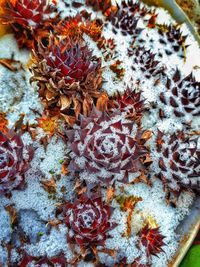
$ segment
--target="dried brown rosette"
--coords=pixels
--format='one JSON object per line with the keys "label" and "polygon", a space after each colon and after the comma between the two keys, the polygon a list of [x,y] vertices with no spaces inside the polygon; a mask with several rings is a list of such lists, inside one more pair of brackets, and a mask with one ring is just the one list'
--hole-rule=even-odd
{"label": "dried brown rosette", "polygon": [[150,136],[145,135],[136,122],[126,119],[126,114],[119,111],[120,110],[115,110],[111,113],[101,112],[94,108],[88,117],[81,116],[80,121],[80,125],[74,125],[73,129],[66,132],[72,152],[71,153],[71,161],[69,165],[69,170],[73,172],[79,172],[80,179],[85,180],[91,183],[100,183],[105,184],[112,183],[117,180],[125,182],[128,181],[128,174],[144,170],[145,167],[143,161],[147,156],[149,154],[147,149],[144,144]]}
{"label": "dried brown rosette", "polygon": [[[20,134],[16,134],[10,130],[6,135],[0,132],[0,193],[6,193],[11,191],[12,189],[19,188],[23,185],[24,181],[24,174],[27,170],[29,166],[29,163],[32,158],[33,154],[33,150],[29,147],[25,147],[21,139]],[[26,158],[24,153],[27,153]]]}
{"label": "dried brown rosette", "polygon": [[[16,37],[20,47],[26,46],[33,49],[34,40],[36,36],[39,38],[38,34],[44,35],[43,31],[45,31],[44,26],[46,18],[44,17],[55,11],[55,6],[51,4],[49,0],[36,0],[32,1],[28,0],[7,0],[5,6],[3,15],[1,17],[2,22],[5,24],[11,25],[14,30]],[[48,29],[49,26],[46,25]]]}
{"label": "dried brown rosette", "polygon": [[158,176],[162,181],[166,190],[175,194],[175,195],[179,195],[182,190],[192,190],[196,192],[200,193],[200,151],[197,147],[197,139],[187,137],[183,132],[179,132],[170,136],[166,135],[159,130],[156,141],[158,156],[159,158],[158,163],[160,170]]}
{"label": "dried brown rosette", "polygon": [[96,245],[103,246],[107,237],[107,232],[112,229],[117,225],[111,223],[110,219],[112,212],[112,208],[103,202],[101,197],[97,195],[93,195],[89,197],[86,195],[81,195],[81,197],[75,200],[73,204],[69,203],[65,206],[65,217],[66,223],[69,228],[68,238],[69,242],[76,243],[81,246]]}
{"label": "dried brown rosette", "polygon": [[74,123],[76,117],[78,116],[83,107],[84,102],[89,105],[94,100],[91,98],[97,98],[101,95],[100,90],[102,83],[102,75],[101,60],[93,55],[85,43],[81,41],[73,42],[69,39],[61,40],[51,37],[48,46],[46,47],[41,43],[39,44],[38,49],[34,54],[33,59],[34,63],[32,70],[34,75],[31,79],[31,81],[36,81],[39,87],[39,94],[45,106],[50,112],[57,110],[64,116],[69,124],[71,124],[71,119]]}

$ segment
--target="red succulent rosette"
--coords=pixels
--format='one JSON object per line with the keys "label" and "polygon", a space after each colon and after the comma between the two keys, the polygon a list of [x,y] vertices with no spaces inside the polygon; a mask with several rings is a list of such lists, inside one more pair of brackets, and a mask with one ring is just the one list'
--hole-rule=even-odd
{"label": "red succulent rosette", "polygon": [[69,234],[68,236],[69,242],[74,242],[81,246],[94,245],[99,245],[103,246],[105,242],[107,236],[107,232],[113,229],[117,224],[111,224],[110,220],[111,212],[112,214],[112,209],[102,201],[101,197],[94,195],[90,197],[86,196],[87,195],[83,195],[73,203],[70,203],[65,206],[65,213],[66,223],[69,228]]}
{"label": "red succulent rosette", "polygon": [[111,113],[101,112],[93,108],[93,110],[88,117],[81,117],[80,122],[80,126],[75,125],[73,129],[66,132],[72,152],[70,153],[71,161],[68,168],[73,172],[79,172],[79,178],[91,183],[104,183],[102,184],[112,183],[116,180],[122,181],[124,182],[128,180],[128,174],[137,172],[144,169],[143,158],[147,156],[148,152],[147,148],[144,145],[145,141],[142,136],[143,132],[134,121],[126,119],[126,115],[117,110]]}
{"label": "red succulent rosette", "polygon": [[31,0],[33,1],[27,0],[20,0],[14,1],[8,0],[7,3],[7,7],[5,8],[6,14],[4,18],[5,18],[5,22],[13,24],[14,23],[15,23],[24,27],[35,28],[40,24],[43,19],[44,14],[50,13],[49,12],[49,1],[47,0]]}
{"label": "red succulent rosette", "polygon": [[146,247],[146,252],[148,257],[153,255],[156,256],[161,252],[163,251],[163,246],[166,244],[162,241],[165,237],[160,232],[159,227],[155,228],[151,228],[148,224],[141,229],[138,235],[140,239],[140,245]]}
{"label": "red succulent rosette", "polygon": [[33,49],[38,40],[44,40],[48,39],[49,34],[53,29],[54,25],[58,23],[59,14],[53,18],[50,18],[50,13],[52,13],[56,10],[55,5],[50,3],[50,1],[46,0],[7,0],[4,9],[3,7],[3,12],[0,18],[3,24],[9,25],[13,28],[15,36],[17,40],[19,47],[25,47]]}
{"label": "red succulent rosette", "polygon": [[[0,193],[4,193],[12,190],[12,189],[20,187],[23,184],[24,180],[24,174],[27,170],[29,166],[29,163],[32,157],[33,153],[32,149],[29,148],[31,147],[25,147],[21,139],[20,134],[15,134],[14,132],[10,131],[5,135],[1,132],[0,133]],[[26,152],[27,154],[25,159],[24,153]]]}
{"label": "red succulent rosette", "polygon": [[129,118],[131,118],[139,122],[141,119],[143,114],[144,108],[144,99],[142,99],[141,92],[141,91],[132,90],[128,87],[123,94],[121,94],[118,92],[114,97],[115,102],[116,100],[116,108],[119,108],[122,112],[126,112]]}

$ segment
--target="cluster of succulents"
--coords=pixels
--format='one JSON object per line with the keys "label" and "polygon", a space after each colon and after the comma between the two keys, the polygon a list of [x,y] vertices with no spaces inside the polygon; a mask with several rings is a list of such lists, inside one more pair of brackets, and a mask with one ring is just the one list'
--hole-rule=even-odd
{"label": "cluster of succulents", "polygon": [[[62,202],[63,223],[68,227],[67,241],[80,247],[81,251],[89,249],[94,252],[100,247],[104,247],[108,237],[112,238],[110,231],[117,227],[117,223],[112,221],[113,207],[100,192],[108,188],[114,191],[116,187],[134,183],[134,179],[148,174],[151,161],[151,148],[148,142],[155,135],[156,150],[152,155],[157,170],[156,177],[161,180],[165,191],[178,196],[184,191],[200,193],[200,151],[197,146],[197,140],[182,132],[177,132],[171,135],[159,131],[155,134],[148,129],[144,129],[142,122],[144,115],[148,110],[146,102],[141,90],[134,85],[126,86],[123,93],[118,92],[109,96],[105,89],[103,73],[103,61],[108,62],[116,58],[117,53],[115,40],[105,38],[102,34],[103,21],[92,21],[90,15],[85,11],[74,17],[68,17],[64,19],[57,15],[51,16],[56,10],[56,4],[52,2],[39,0],[32,1],[28,0],[13,1],[9,0],[6,5],[4,14],[2,18],[3,22],[12,26],[20,46],[25,46],[32,49],[31,82],[36,82],[39,95],[46,114],[38,119],[38,125],[51,137],[55,132],[60,120],[64,129],[60,134],[70,150],[68,163],[66,168],[72,177],[82,185],[80,192],[76,193],[72,202]],[[122,1],[121,5],[113,6],[110,0],[86,0],[85,4],[104,14],[106,23],[110,23],[113,33],[131,37],[131,44],[127,52],[132,62],[131,70],[139,70],[142,75],[141,79],[160,78],[166,80],[166,92],[159,92],[160,110],[160,117],[164,118],[165,114],[162,110],[163,106],[171,106],[176,117],[183,117],[188,113],[193,116],[200,115],[200,84],[194,79],[192,75],[182,78],[178,69],[170,79],[154,53],[144,46],[135,45],[135,37],[143,30],[138,27],[139,18],[146,16],[155,19],[154,11],[141,7],[139,3],[132,1]],[[28,170],[33,154],[33,150],[24,145],[19,134],[10,131],[6,133],[0,132],[0,193],[4,194],[20,188],[25,182],[24,174]],[[145,249],[148,260],[145,266],[140,261],[140,257],[133,262],[131,266],[151,267],[151,256],[158,256],[163,250],[165,237],[158,227],[152,227],[146,223],[136,234],[138,242],[136,246],[140,249]],[[182,37],[179,28],[163,28],[158,31],[161,36],[160,42],[174,42],[173,49],[177,52],[184,44],[186,37]],[[33,263],[38,266],[45,264],[49,266],[67,266],[63,255],[51,258],[38,258],[33,256],[25,255],[19,266],[23,267]],[[90,37],[102,52],[103,58],[99,58],[84,39],[84,34]],[[127,265],[127,259],[123,258],[119,264]],[[152,22],[147,18],[147,24]],[[53,37],[52,32],[58,35]]]}

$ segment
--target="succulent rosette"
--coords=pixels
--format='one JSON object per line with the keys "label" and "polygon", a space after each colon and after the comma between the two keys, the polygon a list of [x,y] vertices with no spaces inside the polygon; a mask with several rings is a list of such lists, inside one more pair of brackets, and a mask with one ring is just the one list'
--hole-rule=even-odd
{"label": "succulent rosette", "polygon": [[179,132],[170,136],[166,135],[159,130],[157,137],[157,150],[159,159],[158,163],[160,170],[158,176],[162,181],[166,190],[174,193],[178,196],[182,190],[192,190],[196,192],[200,193],[200,151],[197,145],[197,139],[186,136],[183,132]]}
{"label": "succulent rosette", "polygon": [[164,240],[165,236],[162,235],[159,229],[159,227],[155,228],[151,228],[148,224],[144,226],[138,234],[140,241],[140,245],[146,247],[146,252],[148,257],[153,255],[156,256],[161,252],[163,251],[163,247],[165,244],[163,240]]}
{"label": "succulent rosette", "polygon": [[[29,147],[25,147],[21,139],[20,135],[10,131],[5,135],[0,131],[0,193],[4,193],[9,192],[13,189],[18,188],[23,185],[24,181],[24,174],[27,170],[29,166],[29,163],[33,155],[33,150]],[[25,153],[27,154],[25,158]]]}
{"label": "succulent rosette", "polygon": [[47,0],[32,0],[34,1],[26,0],[22,0],[12,1],[8,0],[7,2],[7,6],[6,10],[8,11],[8,15],[6,17],[9,23],[16,23],[19,25],[26,27],[34,28],[38,26],[42,20],[44,15],[44,14],[49,13],[49,1]]}
{"label": "succulent rosette", "polygon": [[102,77],[101,60],[98,58],[92,55],[92,51],[89,50],[86,44],[81,41],[73,43],[71,39],[56,40],[52,37],[47,47],[40,44],[37,52],[34,53],[34,62],[35,64],[32,69],[34,76],[32,77],[32,81],[36,81],[39,87],[39,94],[43,101],[47,109],[51,110],[57,108],[59,109],[61,113],[67,115],[67,111],[72,104],[75,107],[79,106],[87,96],[92,97],[98,97],[100,94],[100,89],[102,82]]}
{"label": "succulent rosette", "polygon": [[186,117],[186,119],[190,113],[190,118],[192,118],[192,116],[199,116],[200,114],[200,82],[196,80],[192,73],[184,78],[180,76],[182,75],[178,69],[174,72],[172,79],[171,80],[168,76],[166,79],[166,88],[168,89],[163,92],[161,92],[159,97],[161,102],[160,104],[161,110],[164,118],[168,115],[162,109],[162,107],[169,106],[172,110],[174,115],[179,118],[183,118]]}
{"label": "succulent rosette", "polygon": [[35,266],[40,267],[44,266],[53,267],[65,267],[67,263],[65,258],[64,255],[61,254],[52,258],[48,258],[45,256],[40,258],[32,256],[29,255],[25,253],[25,254],[22,260],[18,265],[18,267],[24,267]]}
{"label": "succulent rosette", "polygon": [[66,132],[72,152],[71,155],[71,161],[69,165],[69,171],[79,172],[80,178],[92,183],[100,182],[103,184],[113,183],[116,179],[124,182],[128,180],[128,174],[137,172],[144,169],[143,158],[148,155],[148,151],[144,144],[146,140],[144,140],[142,136],[143,132],[134,121],[126,119],[126,115],[117,110],[111,113],[101,112],[93,108],[90,116],[86,117],[82,116],[80,120],[80,125],[75,125],[73,129]]}
{"label": "succulent rosette", "polygon": [[123,94],[117,93],[114,98],[114,99],[116,102],[116,108],[119,108],[122,112],[126,112],[128,116],[134,120],[140,121],[143,114],[144,108],[144,99],[142,99],[141,92],[141,91],[132,90],[129,88],[127,88]]}
{"label": "succulent rosette", "polygon": [[31,1],[27,0],[7,0],[5,5],[3,14],[1,18],[2,23],[6,24],[11,25],[14,31],[17,40],[20,47],[24,47],[33,48],[34,46],[34,41],[36,37],[39,39],[49,34],[50,30],[50,26],[49,26],[51,19],[45,26],[45,22],[48,18],[48,15],[55,10],[55,6],[51,4],[49,0],[35,0]]}
{"label": "succulent rosette", "polygon": [[86,5],[92,6],[95,11],[99,11],[100,10],[104,13],[109,10],[112,6],[112,4],[111,0],[86,0]]}
{"label": "succulent rosette", "polygon": [[115,227],[117,225],[111,223],[110,219],[112,211],[111,207],[105,204],[100,196],[96,195],[89,197],[85,195],[81,195],[80,199],[75,200],[72,204],[70,203],[65,206],[65,215],[66,223],[69,228],[69,233],[68,238],[70,242],[74,242],[81,246],[96,245],[103,246],[107,237],[107,232]]}

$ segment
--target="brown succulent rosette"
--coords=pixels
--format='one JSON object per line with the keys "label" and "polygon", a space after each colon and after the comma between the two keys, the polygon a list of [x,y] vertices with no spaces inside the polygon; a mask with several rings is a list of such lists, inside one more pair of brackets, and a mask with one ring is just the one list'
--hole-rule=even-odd
{"label": "brown succulent rosette", "polygon": [[[20,134],[16,134],[10,130],[6,135],[0,132],[0,193],[4,193],[9,192],[13,189],[18,188],[23,185],[24,181],[24,174],[27,170],[29,166],[29,163],[32,158],[33,154],[33,150],[29,147],[25,147],[21,139]],[[25,151],[27,154],[26,159],[24,155]]]}
{"label": "brown succulent rosette", "polygon": [[79,172],[80,178],[92,183],[100,183],[105,184],[112,183],[117,180],[125,182],[128,181],[128,174],[137,172],[145,169],[143,162],[144,158],[149,154],[147,149],[144,144],[149,137],[146,139],[145,135],[143,135],[144,131],[141,130],[137,123],[126,118],[126,114],[116,110],[111,113],[101,112],[94,108],[88,117],[81,116],[80,125],[74,125],[73,129],[66,132],[71,150],[71,161],[69,165],[69,170],[73,172]]}
{"label": "brown succulent rosette", "polygon": [[[33,58],[34,62],[34,66],[32,67],[33,75],[30,81],[36,81],[39,88],[39,94],[47,110],[52,111],[58,110],[66,119],[70,125],[71,120],[76,121],[71,115],[77,117],[83,108],[82,106],[85,100],[89,106],[93,100],[92,98],[97,98],[101,95],[100,90],[102,83],[102,75],[101,60],[93,55],[91,51],[83,41],[73,43],[70,39],[60,40],[53,38],[51,38],[47,47],[40,43],[37,50],[34,54]],[[72,111],[74,110],[75,116]]]}
{"label": "brown succulent rosette", "polygon": [[110,219],[112,211],[112,208],[103,202],[100,196],[94,195],[90,197],[86,196],[87,195],[82,195],[79,199],[75,200],[73,204],[69,203],[65,206],[65,217],[66,223],[69,228],[68,238],[69,242],[75,243],[81,246],[96,245],[103,246],[107,237],[107,232],[113,229],[117,224],[111,224]]}

